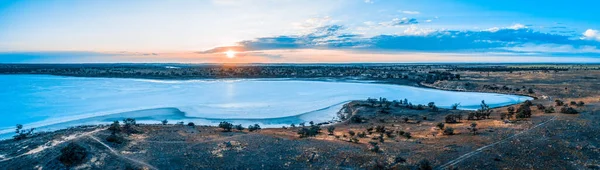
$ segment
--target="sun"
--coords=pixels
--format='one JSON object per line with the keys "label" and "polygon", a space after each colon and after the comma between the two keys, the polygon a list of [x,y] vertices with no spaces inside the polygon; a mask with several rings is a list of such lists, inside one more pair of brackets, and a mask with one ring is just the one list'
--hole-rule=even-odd
{"label": "sun", "polygon": [[227,50],[229,51],[224,52],[228,59],[229,58],[235,58],[235,56],[236,52],[231,50]]}

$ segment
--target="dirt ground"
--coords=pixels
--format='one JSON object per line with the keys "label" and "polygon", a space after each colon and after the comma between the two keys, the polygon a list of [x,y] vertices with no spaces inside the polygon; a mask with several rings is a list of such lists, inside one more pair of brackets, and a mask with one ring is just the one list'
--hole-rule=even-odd
{"label": "dirt ground", "polygon": [[[126,139],[121,145],[105,140],[110,134],[106,126],[77,127],[49,133],[44,133],[19,141],[10,140],[0,141],[0,168],[5,169],[290,169],[418,169],[422,160],[428,160],[434,169],[600,169],[600,91],[600,70],[571,70],[555,72],[531,71],[505,72],[483,72],[461,71],[462,80],[444,81],[423,85],[439,89],[488,92],[528,95],[538,98],[533,101],[532,118],[507,121],[501,120],[500,115],[507,112],[507,107],[495,108],[489,119],[475,120],[462,120],[457,123],[445,123],[445,128],[452,127],[455,135],[445,135],[436,125],[445,120],[446,115],[453,114],[468,115],[469,111],[441,109],[437,112],[430,109],[417,110],[392,105],[388,110],[380,106],[373,106],[364,100],[348,103],[342,113],[363,118],[363,122],[359,123],[349,120],[332,125],[335,129],[333,134],[328,134],[326,125],[321,126],[321,133],[314,137],[300,138],[297,132],[301,127],[263,129],[252,132],[248,130],[225,132],[216,127],[177,125],[141,125],[134,127],[143,133],[136,134],[119,134]],[[83,163],[68,168],[58,160],[60,150],[69,143],[76,143],[84,147],[88,153]],[[556,99],[564,100],[567,104],[571,101],[582,101],[587,104],[575,108],[580,114],[545,113],[535,108],[536,103],[551,107]],[[473,134],[469,128],[474,121],[477,125],[477,133]],[[378,125],[383,127],[390,135],[376,131]],[[371,143],[378,143],[379,151],[373,152]],[[411,133],[410,138],[405,135],[399,131]],[[363,131],[366,136],[358,137]],[[390,113],[381,113],[383,109]],[[529,87],[534,93],[528,92]],[[355,132],[354,138],[350,131]]]}

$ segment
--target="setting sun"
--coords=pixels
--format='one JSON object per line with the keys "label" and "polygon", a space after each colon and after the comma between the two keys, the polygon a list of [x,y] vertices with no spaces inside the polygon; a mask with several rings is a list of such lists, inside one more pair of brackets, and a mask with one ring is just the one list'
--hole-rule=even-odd
{"label": "setting sun", "polygon": [[225,52],[226,56],[229,58],[234,58],[236,53],[237,52],[230,50],[229,50]]}

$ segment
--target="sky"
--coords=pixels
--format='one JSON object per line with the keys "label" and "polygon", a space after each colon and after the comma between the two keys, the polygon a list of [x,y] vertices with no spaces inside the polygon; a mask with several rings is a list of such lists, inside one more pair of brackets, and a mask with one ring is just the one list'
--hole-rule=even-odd
{"label": "sky", "polygon": [[32,0],[24,1],[0,0],[0,63],[75,63],[98,62],[174,62],[197,63],[298,63],[401,62],[600,62],[600,17],[597,9],[600,3],[594,0],[529,0],[417,0],[204,0],[186,1],[140,0],[123,1],[119,0],[86,1],[76,0]]}

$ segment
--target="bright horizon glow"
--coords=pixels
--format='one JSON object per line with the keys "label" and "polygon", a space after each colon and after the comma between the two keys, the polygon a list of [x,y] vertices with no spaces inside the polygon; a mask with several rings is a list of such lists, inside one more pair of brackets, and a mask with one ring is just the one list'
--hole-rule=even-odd
{"label": "bright horizon glow", "polygon": [[225,52],[226,56],[231,59],[231,58],[235,58],[235,56],[236,52],[231,50],[229,50]]}

